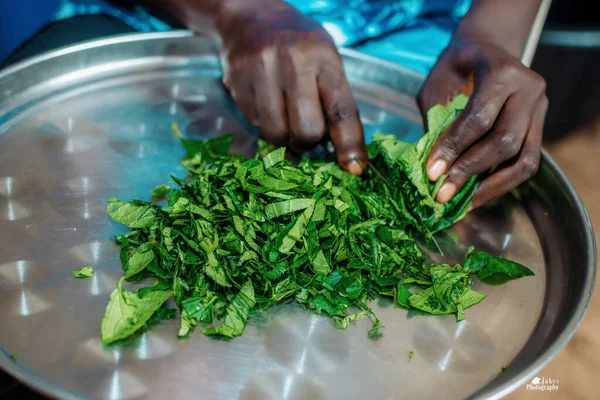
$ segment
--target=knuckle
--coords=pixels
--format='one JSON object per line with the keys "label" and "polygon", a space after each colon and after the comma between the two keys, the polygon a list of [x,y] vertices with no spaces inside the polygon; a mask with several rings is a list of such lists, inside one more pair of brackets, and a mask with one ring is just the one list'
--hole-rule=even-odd
{"label": "knuckle", "polygon": [[276,52],[275,48],[271,46],[268,46],[261,49],[259,53],[255,56],[254,64],[261,69],[265,69],[267,65],[271,64],[275,60]]}
{"label": "knuckle", "polygon": [[295,136],[298,137],[298,140],[305,143],[317,143],[321,141],[324,136],[324,129],[317,126],[308,126],[304,125],[306,126],[301,126],[297,132],[294,132]]}
{"label": "knuckle", "polygon": [[540,93],[545,93],[547,88],[547,83],[545,79],[540,75],[536,73],[534,75],[534,81],[536,82],[536,86],[537,86]]}
{"label": "knuckle", "polygon": [[526,155],[528,156],[523,157],[520,163],[520,171],[525,178],[528,179],[536,175],[539,167],[539,158],[531,155]]}
{"label": "knuckle", "polygon": [[520,152],[521,144],[513,134],[509,133],[499,134],[497,148],[502,157],[506,160],[506,159],[511,158],[515,156]]}
{"label": "knuckle", "polygon": [[451,135],[444,136],[441,140],[440,151],[444,159],[449,160],[453,160],[457,158],[461,152],[462,142],[460,135],[455,134]]}
{"label": "knuckle", "polygon": [[467,115],[465,121],[465,128],[468,132],[472,134],[479,135],[484,133],[488,131],[493,125],[493,121],[492,114],[488,108],[484,106],[473,105],[471,111]]}
{"label": "knuckle", "polygon": [[466,181],[469,177],[473,175],[472,170],[472,163],[467,160],[461,160],[456,163],[452,167],[448,174],[453,177],[453,180],[462,182]]}
{"label": "knuckle", "polygon": [[282,126],[278,126],[278,124],[272,125],[261,127],[261,135],[267,140],[276,144],[283,144],[287,141],[288,137],[287,132]]}
{"label": "knuckle", "polygon": [[498,80],[502,82],[511,82],[515,80],[518,76],[521,68],[515,63],[507,62],[499,66],[496,75]]}
{"label": "knuckle", "polygon": [[337,123],[346,121],[358,118],[359,114],[358,109],[356,105],[352,103],[334,103],[328,107],[327,112],[328,121],[332,123]]}
{"label": "knuckle", "polygon": [[336,61],[341,64],[343,59],[341,55],[338,51],[335,45],[331,39],[327,40],[320,38],[316,38],[311,44],[307,51],[313,56],[318,59],[327,59],[330,61]]}
{"label": "knuckle", "polygon": [[232,52],[226,56],[227,70],[228,70],[230,74],[234,74],[239,71],[244,69],[245,64],[246,64],[245,60],[239,57]]}

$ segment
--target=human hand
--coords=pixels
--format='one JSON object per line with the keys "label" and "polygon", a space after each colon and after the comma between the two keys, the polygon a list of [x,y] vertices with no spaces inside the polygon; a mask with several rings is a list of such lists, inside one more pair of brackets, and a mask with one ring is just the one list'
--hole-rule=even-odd
{"label": "human hand", "polygon": [[427,162],[427,170],[430,180],[435,181],[445,172],[448,177],[438,192],[437,201],[448,202],[469,178],[497,166],[488,177],[483,180],[473,198],[473,207],[478,207],[510,191],[536,174],[540,159],[543,126],[548,104],[543,78],[523,65],[520,61],[501,47],[472,37],[457,36],[444,51],[424,84],[418,97],[419,108],[424,113],[435,104],[447,104],[453,97],[462,92],[471,95],[465,110],[434,145]]}
{"label": "human hand", "polygon": [[265,139],[278,144],[286,144],[293,150],[300,152],[308,150],[320,143],[328,130],[340,165],[349,172],[360,175],[367,164],[368,157],[358,110],[344,72],[342,60],[331,38],[320,25],[306,17],[289,5],[279,0],[261,0],[250,2],[245,1],[232,1],[231,6],[224,9],[216,25],[222,40],[223,81],[245,117],[252,125],[259,126]]}

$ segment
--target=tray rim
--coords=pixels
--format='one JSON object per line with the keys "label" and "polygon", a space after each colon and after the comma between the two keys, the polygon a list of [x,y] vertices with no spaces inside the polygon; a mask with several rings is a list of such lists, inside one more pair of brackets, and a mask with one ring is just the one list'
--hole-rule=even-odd
{"label": "tray rim", "polygon": [[[583,286],[583,292],[568,323],[555,341],[527,368],[492,390],[486,389],[487,385],[468,397],[473,398],[499,399],[516,390],[552,361],[571,339],[580,326],[588,310],[595,284],[597,269],[597,248],[593,227],[587,210],[579,194],[566,175],[546,150],[542,148],[541,163],[545,164],[565,189],[578,212],[579,221],[585,229],[585,246],[588,250],[587,259],[586,280]],[[111,36],[100,39],[95,39],[49,51],[22,61],[0,71],[0,81],[14,74],[32,66],[70,53],[123,43],[185,38],[200,36],[189,30],[173,30],[173,31],[153,33],[137,33]],[[28,370],[25,366],[14,361],[6,350],[0,348],[0,368],[13,377],[33,390],[49,398],[73,399],[85,399],[86,397],[77,395]],[[376,63],[423,80],[425,76],[402,66],[347,48],[339,48],[340,54],[346,57]]]}

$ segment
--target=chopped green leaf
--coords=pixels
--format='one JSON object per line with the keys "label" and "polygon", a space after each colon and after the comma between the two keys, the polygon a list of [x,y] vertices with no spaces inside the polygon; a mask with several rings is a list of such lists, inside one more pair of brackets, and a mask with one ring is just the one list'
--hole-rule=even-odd
{"label": "chopped green leaf", "polygon": [[218,335],[230,338],[241,335],[243,332],[251,309],[255,304],[254,289],[251,281],[249,279],[242,287],[240,291],[233,299],[227,309],[225,320],[224,322],[211,328],[205,329],[201,332],[206,335]]}
{"label": "chopped green leaf", "polygon": [[150,193],[155,197],[160,198],[164,197],[171,192],[171,189],[169,184],[165,184],[158,186],[151,190]]}
{"label": "chopped green leaf", "polygon": [[145,269],[150,263],[154,261],[155,257],[152,244],[150,243],[144,243],[137,248],[135,253],[129,258],[126,264],[126,270],[125,279],[128,279],[133,276]]}
{"label": "chopped green leaf", "polygon": [[399,282],[397,288],[397,303],[402,307],[406,308],[410,308],[410,304],[409,299],[412,295],[412,293],[406,288],[402,282]]}
{"label": "chopped green leaf", "polygon": [[93,267],[91,266],[83,266],[82,268],[76,269],[72,271],[73,275],[73,277],[78,279],[89,278],[93,277]]}
{"label": "chopped green leaf", "polygon": [[282,147],[272,151],[263,158],[264,166],[266,170],[280,163],[285,160],[285,148]]}
{"label": "chopped green leaf", "polygon": [[[533,274],[520,264],[470,250],[463,265],[427,264],[425,255],[416,244],[434,243],[432,233],[445,228],[464,217],[482,176],[472,177],[447,204],[437,203],[435,196],[445,177],[436,182],[429,182],[425,167],[429,153],[438,139],[465,107],[468,98],[460,95],[448,105],[435,106],[428,114],[428,133],[416,144],[400,142],[394,135],[375,135],[369,147],[369,167],[362,178],[351,175],[332,162],[304,159],[297,165],[286,160],[284,149],[260,142],[257,157],[250,159],[229,153],[232,135],[225,135],[206,140],[185,139],[174,123],[173,129],[188,154],[181,163],[189,175],[184,179],[171,176],[172,183],[159,186],[152,191],[152,196],[169,199],[166,206],[145,201],[110,198],[107,211],[114,220],[132,229],[117,237],[124,276],[110,297],[102,324],[103,343],[113,343],[175,316],[176,310],[168,306],[170,296],[180,312],[178,336],[187,337],[198,327],[205,335],[231,338],[241,335],[251,315],[285,301],[295,301],[311,312],[330,317],[337,328],[346,329],[361,317],[369,317],[373,324],[367,335],[376,339],[384,326],[368,305],[379,297],[393,297],[397,306],[422,314],[455,315],[458,322],[466,318],[465,310],[483,300],[485,296],[472,289],[474,275],[488,284]],[[122,291],[123,280],[143,283],[143,279],[153,280],[153,286],[144,285],[135,292]]]}

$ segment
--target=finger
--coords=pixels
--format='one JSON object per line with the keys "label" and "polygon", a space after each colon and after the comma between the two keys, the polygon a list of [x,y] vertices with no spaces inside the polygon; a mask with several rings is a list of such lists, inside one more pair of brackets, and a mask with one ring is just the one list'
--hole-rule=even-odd
{"label": "finger", "polygon": [[261,131],[261,135],[265,140],[278,145],[283,145],[287,143],[288,139],[288,129],[286,108],[285,104],[286,100],[277,76],[278,70],[278,65],[275,52],[271,50],[261,52],[260,57],[255,59],[251,67],[248,67],[244,73],[246,78],[252,80],[255,90],[255,96],[253,100],[257,111],[257,117]]}
{"label": "finger", "polygon": [[505,85],[496,82],[484,76],[478,78],[473,94],[464,110],[450,127],[443,133],[434,146],[427,161],[427,172],[430,180],[435,181],[448,170],[461,154],[470,146],[484,135],[491,129],[504,105],[511,93]]}
{"label": "finger", "polygon": [[286,144],[288,140],[288,127],[284,94],[273,79],[267,79],[261,81],[257,86],[255,92],[255,103],[261,130],[261,136],[266,140],[272,143],[280,145]]}
{"label": "finger", "polygon": [[248,90],[240,91],[233,88],[230,92],[233,99],[236,104],[246,120],[250,124],[254,126],[258,126],[259,124],[258,115],[255,106],[254,98],[255,96],[253,90]]}
{"label": "finger", "polygon": [[516,156],[520,151],[530,126],[533,112],[536,105],[536,98],[529,93],[519,92],[508,99],[490,134],[472,146],[460,156],[448,171],[448,177],[436,195],[439,202],[448,202],[468,179]]}
{"label": "finger", "polygon": [[536,106],[529,130],[522,149],[516,161],[508,164],[491,175],[482,182],[473,198],[473,208],[479,207],[496,198],[509,192],[536,174],[539,166],[544,121],[548,105],[548,100],[544,94]]}
{"label": "finger", "polygon": [[368,163],[368,157],[364,139],[364,134],[357,107],[349,85],[344,75],[343,68],[335,68],[328,66],[319,74],[318,81],[319,93],[325,113],[326,122],[336,153],[338,162],[342,168],[355,175],[360,175]]}
{"label": "finger", "polygon": [[241,74],[229,64],[225,58],[223,61],[223,75],[222,82],[225,87],[229,91],[231,96],[248,123],[255,126],[259,126],[258,115],[255,106],[254,97],[255,99],[254,88],[248,74]]}
{"label": "finger", "polygon": [[290,89],[286,90],[288,120],[290,128],[290,147],[294,150],[300,152],[306,151],[313,148],[321,142],[325,134],[325,120],[315,77],[305,78],[298,79],[298,81]]}

